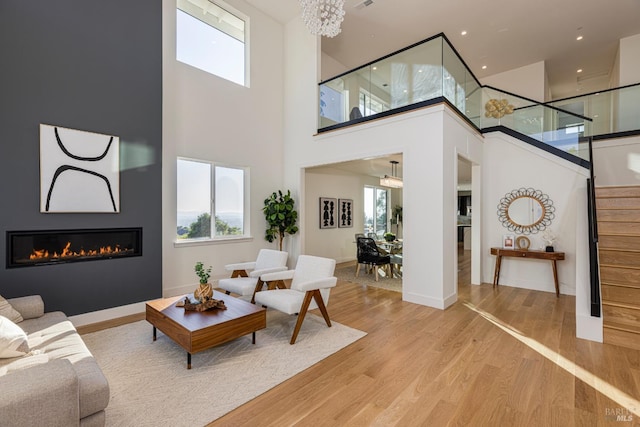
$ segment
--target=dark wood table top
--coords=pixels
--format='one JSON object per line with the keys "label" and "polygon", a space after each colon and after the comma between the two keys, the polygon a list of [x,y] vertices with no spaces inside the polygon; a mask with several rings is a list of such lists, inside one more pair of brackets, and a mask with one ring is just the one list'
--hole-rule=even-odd
{"label": "dark wood table top", "polygon": [[193,311],[188,311],[181,307],[176,307],[176,303],[187,295],[159,299],[145,303],[150,308],[160,313],[164,316],[174,321],[185,329],[191,332],[196,331],[260,312],[266,312],[265,308],[252,304],[248,302],[214,290],[213,299],[224,300],[227,310],[213,309],[201,312]]}
{"label": "dark wood table top", "polygon": [[491,254],[493,255],[513,257],[519,257],[540,259],[555,260],[565,260],[565,252],[548,252],[539,250],[535,250],[505,249],[495,247],[491,249]]}

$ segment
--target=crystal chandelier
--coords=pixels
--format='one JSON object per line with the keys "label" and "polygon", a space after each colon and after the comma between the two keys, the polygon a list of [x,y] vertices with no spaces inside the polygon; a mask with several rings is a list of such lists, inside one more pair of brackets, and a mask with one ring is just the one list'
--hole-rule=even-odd
{"label": "crystal chandelier", "polygon": [[302,18],[304,23],[312,34],[330,37],[334,37],[341,32],[340,25],[344,19],[345,12],[344,9],[344,0],[300,0],[302,8]]}

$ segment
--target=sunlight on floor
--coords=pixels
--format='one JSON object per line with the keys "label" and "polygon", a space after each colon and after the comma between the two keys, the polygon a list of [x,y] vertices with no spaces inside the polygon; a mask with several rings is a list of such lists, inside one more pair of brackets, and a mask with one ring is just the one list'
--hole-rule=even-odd
{"label": "sunlight on floor", "polygon": [[640,416],[640,402],[627,394],[598,377],[566,358],[535,340],[525,336],[521,333],[513,328],[505,324],[491,314],[484,311],[470,303],[465,302],[464,305],[512,336],[557,365],[617,403],[630,412],[636,415]]}

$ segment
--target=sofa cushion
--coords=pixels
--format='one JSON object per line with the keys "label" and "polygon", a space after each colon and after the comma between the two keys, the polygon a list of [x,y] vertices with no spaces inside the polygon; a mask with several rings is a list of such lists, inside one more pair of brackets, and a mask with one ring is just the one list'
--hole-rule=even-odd
{"label": "sofa cushion", "polygon": [[63,312],[48,312],[41,317],[23,321],[21,325],[27,333],[30,347],[33,351],[40,351],[48,355],[51,360],[60,359],[66,359],[70,361],[78,377],[79,393],[79,409],[81,418],[102,410],[109,404],[109,388],[108,383],[102,371],[73,325]]}
{"label": "sofa cushion", "polygon": [[9,302],[0,295],[0,315],[4,316],[13,322],[18,323],[23,321],[23,318],[21,314],[13,308]]}
{"label": "sofa cushion", "polygon": [[30,353],[23,357],[15,359],[15,360],[8,364],[0,367],[0,376],[1,376],[13,371],[30,368],[34,366],[46,363],[49,361],[49,355],[42,353],[32,354]]}
{"label": "sofa cushion", "polygon": [[22,356],[29,352],[29,347],[26,333],[17,325],[7,318],[0,315],[0,358],[10,358]]}

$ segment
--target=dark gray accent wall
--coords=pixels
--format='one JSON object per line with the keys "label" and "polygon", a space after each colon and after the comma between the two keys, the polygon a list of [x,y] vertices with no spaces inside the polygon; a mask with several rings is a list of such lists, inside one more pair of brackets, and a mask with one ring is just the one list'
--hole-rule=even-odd
{"label": "dark gray accent wall", "polygon": [[[157,0],[27,0],[2,0],[0,4],[0,240],[0,296],[9,297],[42,294],[47,311],[60,310],[72,315],[138,302],[162,296],[161,164],[162,138],[162,2]],[[120,194],[120,214],[40,214],[39,141],[40,123],[119,136],[121,153]],[[79,228],[143,227],[143,253],[141,257],[14,269],[6,269],[6,231],[12,230],[78,229]]]}

